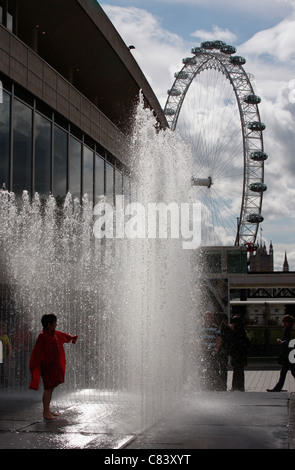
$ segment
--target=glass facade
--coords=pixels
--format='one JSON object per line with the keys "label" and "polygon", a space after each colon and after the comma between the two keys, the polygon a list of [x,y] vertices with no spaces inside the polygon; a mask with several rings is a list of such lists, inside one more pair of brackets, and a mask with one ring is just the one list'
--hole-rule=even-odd
{"label": "glass facade", "polygon": [[106,165],[106,194],[107,202],[111,204],[114,202],[114,167],[107,162]]}
{"label": "glass facade", "polygon": [[40,114],[36,112],[35,117],[35,155],[34,180],[34,185],[35,191],[39,193],[41,197],[44,196],[48,196],[50,191],[51,171],[51,150],[52,146],[51,143],[52,125],[50,121],[46,118]]}
{"label": "glass facade", "polygon": [[98,202],[99,195],[100,196],[105,194],[105,163],[102,157],[98,154],[96,154],[95,157],[95,203]]}
{"label": "glass facade", "polygon": [[51,193],[61,203],[68,191],[75,197],[80,198],[86,194],[89,200],[95,203],[100,195],[105,195],[110,203],[115,202],[115,194],[123,194],[123,186],[128,183],[129,188],[129,180],[122,169],[122,164],[97,143],[59,115],[19,87],[0,77],[3,87],[0,103],[0,186],[20,196],[25,189],[32,195],[37,191],[42,199]]}
{"label": "glass facade", "polygon": [[115,182],[116,194],[118,195],[122,195],[123,193],[123,176],[122,172],[116,169],[115,172]]}
{"label": "glass facade", "polygon": [[53,195],[58,198],[62,198],[67,192],[67,164],[68,142],[67,134],[64,130],[59,127],[55,125],[54,128],[54,134],[53,145],[54,149],[53,154]]}
{"label": "glass facade", "polygon": [[31,192],[32,188],[31,180],[32,170],[32,109],[17,99],[13,100],[12,112],[13,114],[12,123],[13,134],[12,147],[12,170],[13,178],[12,191],[18,194],[25,189]]}
{"label": "glass facade", "polygon": [[17,5],[17,1],[15,0],[0,0],[0,23],[4,26],[10,31],[14,33],[16,32],[16,21],[17,13],[16,15]]}
{"label": "glass facade", "polygon": [[2,99],[0,103],[0,157],[0,187],[5,186],[3,187],[9,188],[9,166],[10,144],[10,95],[4,91],[2,93]]}
{"label": "glass facade", "polygon": [[80,197],[81,193],[81,177],[82,147],[82,143],[80,142],[72,136],[70,136],[69,143],[69,166],[68,164],[69,172],[69,190],[73,197]]}
{"label": "glass facade", "polygon": [[83,195],[86,194],[88,195],[88,199],[93,202],[94,182],[94,177],[93,179],[94,171],[94,151],[88,147],[84,145],[83,150]]}
{"label": "glass facade", "polygon": [[247,251],[244,252],[236,250],[234,251],[228,251],[227,254],[227,272],[232,273],[247,273]]}

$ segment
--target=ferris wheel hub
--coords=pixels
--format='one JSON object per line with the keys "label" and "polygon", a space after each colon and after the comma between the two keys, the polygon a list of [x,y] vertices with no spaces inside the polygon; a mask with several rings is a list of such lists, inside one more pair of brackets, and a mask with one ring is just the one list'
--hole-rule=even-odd
{"label": "ferris wheel hub", "polygon": [[208,188],[210,188],[213,183],[212,180],[213,179],[209,176],[208,178],[198,178],[192,177],[192,185],[195,186],[204,186]]}

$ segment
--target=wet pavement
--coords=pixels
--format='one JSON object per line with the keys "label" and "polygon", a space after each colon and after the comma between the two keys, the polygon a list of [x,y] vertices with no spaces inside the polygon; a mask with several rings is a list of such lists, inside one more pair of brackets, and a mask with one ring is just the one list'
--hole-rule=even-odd
{"label": "wet pavement", "polygon": [[164,450],[167,455],[188,455],[186,450],[203,449],[294,449],[295,397],[294,393],[240,392],[191,392],[185,394],[177,405],[166,416],[162,416],[155,424],[144,431],[140,431],[136,418],[130,411],[122,411],[122,407],[119,403],[77,404],[67,406],[61,410],[59,417],[52,421],[43,420],[40,401],[15,397],[1,397],[0,406],[0,449],[95,449],[112,451],[100,455],[115,457],[113,451],[123,451],[135,456],[137,451],[144,449],[152,455]]}
{"label": "wet pavement", "polygon": [[162,449],[253,449],[290,449],[290,415],[289,410],[291,396],[287,393],[263,393],[219,392],[197,397],[193,400],[188,396],[174,412],[130,443],[129,448]]}

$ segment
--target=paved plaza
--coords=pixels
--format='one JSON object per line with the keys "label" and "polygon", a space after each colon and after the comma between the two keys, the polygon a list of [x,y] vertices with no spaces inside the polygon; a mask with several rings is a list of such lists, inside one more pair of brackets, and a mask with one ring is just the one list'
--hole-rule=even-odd
{"label": "paved plaza", "polygon": [[[46,421],[42,419],[40,401],[18,398],[8,397],[0,402],[0,449],[86,449],[105,450],[100,454],[102,459],[115,454],[107,451],[122,451],[126,455],[136,455],[137,451],[151,452],[153,450],[171,452],[177,451],[177,455],[186,455],[188,450],[203,449],[295,449],[294,441],[295,401],[295,381],[289,374],[285,384],[286,392],[268,394],[265,390],[275,384],[280,371],[246,371],[246,392],[187,392],[178,404],[167,416],[163,416],[152,426],[141,432],[132,416],[120,411],[115,403],[105,403],[86,406],[77,404],[66,407],[55,421]],[[229,385],[232,376],[229,372]]]}

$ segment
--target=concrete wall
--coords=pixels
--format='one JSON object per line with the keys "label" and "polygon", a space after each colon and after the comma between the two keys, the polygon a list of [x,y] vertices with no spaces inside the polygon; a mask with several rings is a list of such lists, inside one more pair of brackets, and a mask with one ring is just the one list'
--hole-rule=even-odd
{"label": "concrete wall", "polygon": [[2,72],[62,115],[103,146],[115,156],[124,163],[127,164],[126,155],[126,138],[98,108],[86,98],[74,87],[21,41],[4,27],[0,25],[0,71]]}

